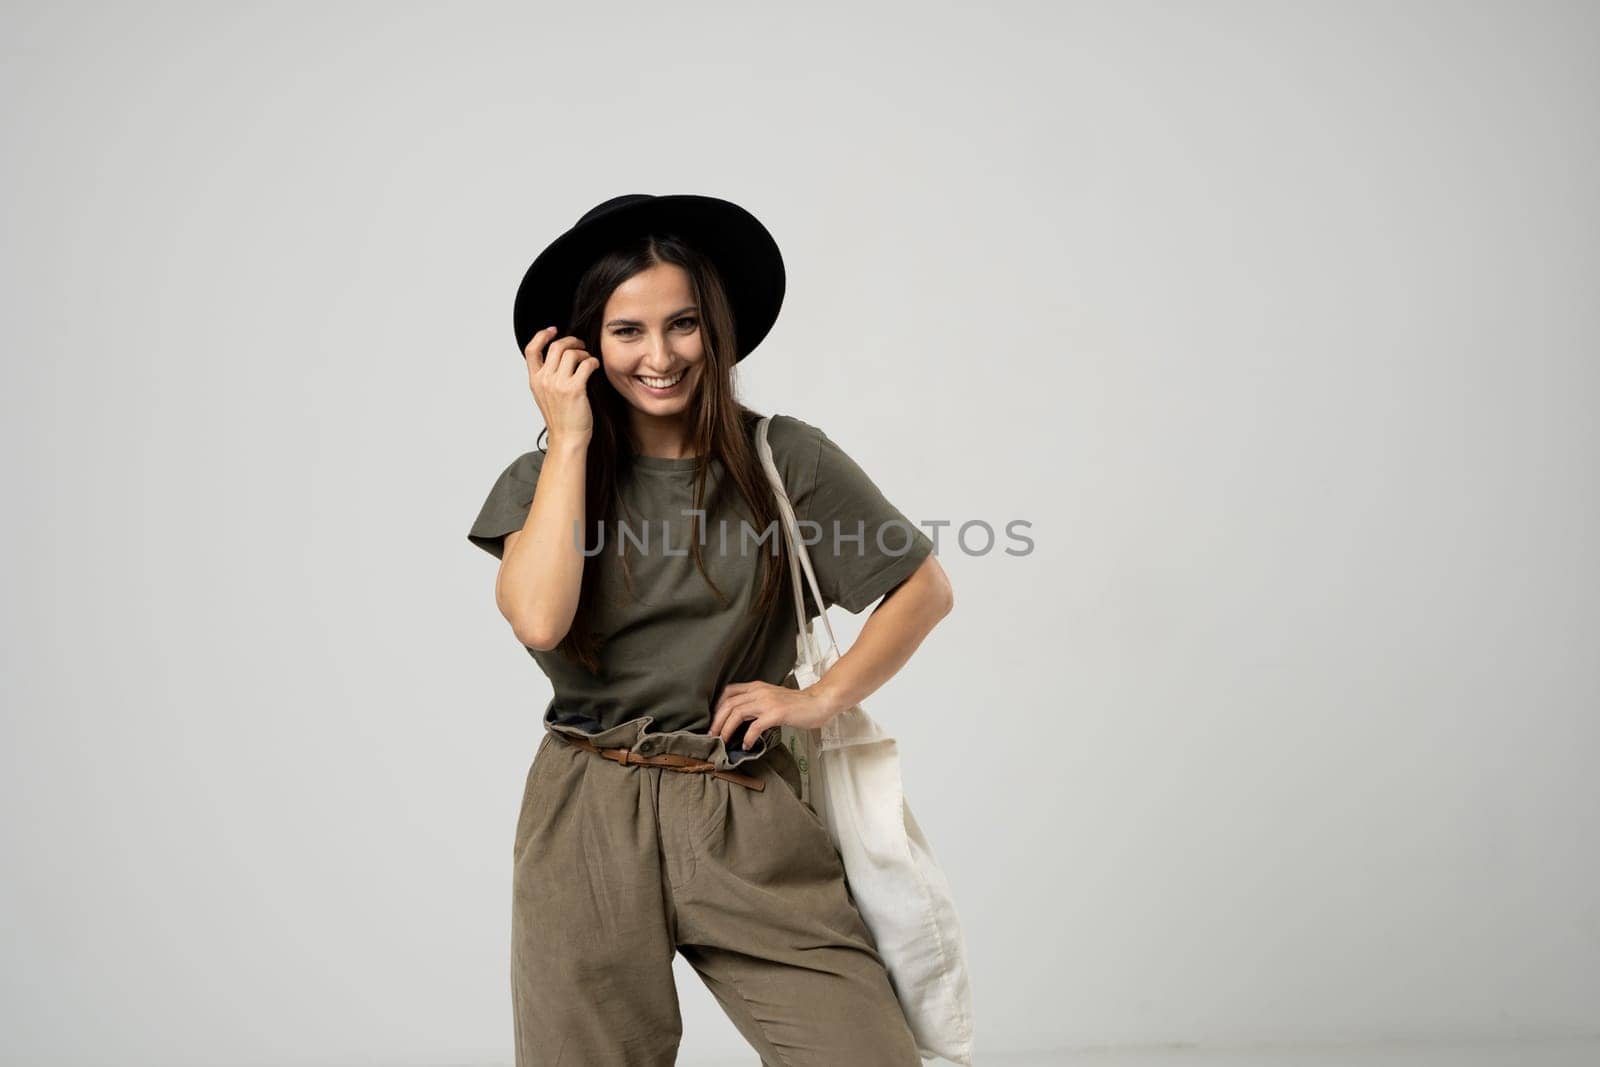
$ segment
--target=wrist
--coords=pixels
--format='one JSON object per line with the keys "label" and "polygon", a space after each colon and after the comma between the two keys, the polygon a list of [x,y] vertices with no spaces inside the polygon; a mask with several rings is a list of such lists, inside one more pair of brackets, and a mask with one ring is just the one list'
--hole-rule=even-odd
{"label": "wrist", "polygon": [[850,705],[843,694],[838,692],[824,677],[805,689],[817,702],[826,714],[827,719],[833,719]]}
{"label": "wrist", "polygon": [[558,436],[550,435],[548,439],[547,453],[562,453],[578,456],[585,456],[591,439],[586,435],[575,436],[567,435]]}

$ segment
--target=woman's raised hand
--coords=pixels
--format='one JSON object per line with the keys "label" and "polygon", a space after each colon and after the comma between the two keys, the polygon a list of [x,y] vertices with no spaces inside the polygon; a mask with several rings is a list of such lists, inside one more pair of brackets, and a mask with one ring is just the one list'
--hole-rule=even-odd
{"label": "woman's raised hand", "polygon": [[588,353],[578,337],[569,335],[554,339],[557,329],[552,326],[539,331],[530,341],[525,350],[531,392],[544,420],[551,443],[561,440],[587,445],[593,433],[593,416],[586,389],[589,376],[600,366],[600,361]]}

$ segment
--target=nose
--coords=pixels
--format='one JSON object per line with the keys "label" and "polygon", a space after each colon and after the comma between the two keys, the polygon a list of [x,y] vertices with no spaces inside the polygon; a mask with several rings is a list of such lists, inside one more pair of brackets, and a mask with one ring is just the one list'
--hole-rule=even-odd
{"label": "nose", "polygon": [[657,335],[653,337],[648,355],[645,362],[646,372],[655,375],[664,375],[670,372],[673,361],[670,345],[665,337]]}

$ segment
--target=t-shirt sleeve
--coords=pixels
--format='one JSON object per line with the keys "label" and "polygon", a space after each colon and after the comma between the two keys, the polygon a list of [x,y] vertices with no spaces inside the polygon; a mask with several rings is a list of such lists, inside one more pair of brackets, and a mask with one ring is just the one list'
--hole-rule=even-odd
{"label": "t-shirt sleeve", "polygon": [[503,558],[505,535],[522,530],[527,518],[544,456],[543,452],[534,451],[522,454],[502,471],[492,486],[468,534],[468,540],[497,558]]}
{"label": "t-shirt sleeve", "polygon": [[793,501],[800,528],[827,607],[836,603],[857,614],[907,579],[935,549],[930,537],[891,503],[861,467],[823,431],[813,428],[816,446],[814,473]]}

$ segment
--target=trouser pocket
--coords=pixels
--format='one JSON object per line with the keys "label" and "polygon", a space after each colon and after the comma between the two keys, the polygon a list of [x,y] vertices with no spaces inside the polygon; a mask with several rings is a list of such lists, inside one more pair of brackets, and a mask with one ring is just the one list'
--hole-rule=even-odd
{"label": "trouser pocket", "polygon": [[772,766],[797,801],[802,796],[801,777],[797,762],[787,745],[776,743],[771,746],[762,758]]}

